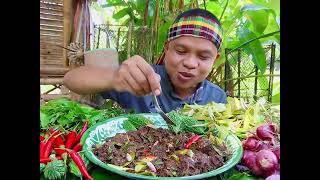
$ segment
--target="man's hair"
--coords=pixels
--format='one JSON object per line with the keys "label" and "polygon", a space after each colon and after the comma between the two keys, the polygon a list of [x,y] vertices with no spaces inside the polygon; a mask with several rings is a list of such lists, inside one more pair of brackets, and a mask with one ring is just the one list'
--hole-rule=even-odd
{"label": "man's hair", "polygon": [[204,9],[197,8],[193,9],[190,9],[186,11],[183,12],[177,16],[174,22],[176,22],[183,17],[188,16],[200,16],[209,18],[213,20],[219,24],[220,27],[221,25],[221,24],[217,17],[209,11],[208,11]]}

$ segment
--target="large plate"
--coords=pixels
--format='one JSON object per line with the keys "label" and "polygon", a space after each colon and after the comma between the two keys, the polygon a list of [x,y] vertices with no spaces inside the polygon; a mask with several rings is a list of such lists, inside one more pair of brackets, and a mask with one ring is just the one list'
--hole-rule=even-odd
{"label": "large plate", "polygon": [[[93,145],[99,144],[103,144],[106,138],[112,137],[119,133],[125,133],[122,123],[127,120],[127,116],[125,115],[109,119],[98,123],[88,129],[83,136],[81,140],[83,146],[83,150],[85,150],[85,156],[93,163],[103,168],[112,172],[129,178],[136,179],[146,179],[150,180],[154,179],[159,180],[165,179],[172,180],[180,179],[178,180],[188,180],[201,179],[210,177],[215,176],[228,170],[237,164],[240,160],[242,156],[243,151],[241,143],[239,139],[234,135],[230,133],[225,140],[228,147],[233,153],[232,157],[221,167],[206,173],[196,175],[192,176],[176,177],[155,177],[135,174],[123,171],[115,168],[101,161],[95,156],[91,150]],[[155,113],[144,113],[140,114],[148,118],[153,122],[156,127],[168,128],[166,123],[159,114]]]}

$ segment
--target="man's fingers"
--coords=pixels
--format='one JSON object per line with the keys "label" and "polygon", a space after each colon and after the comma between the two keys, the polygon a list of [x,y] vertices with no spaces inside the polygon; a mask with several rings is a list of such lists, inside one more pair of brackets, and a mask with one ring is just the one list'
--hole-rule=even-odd
{"label": "man's fingers", "polygon": [[156,73],[155,73],[151,65],[144,61],[138,61],[137,64],[138,68],[142,71],[147,78],[149,84],[152,92],[157,96],[161,94],[160,77],[161,76]]}
{"label": "man's fingers", "polygon": [[150,92],[151,92],[150,86],[148,82],[147,78],[144,74],[140,69],[141,68],[135,67],[137,68],[130,68],[129,72],[130,74],[134,79],[139,86],[143,89],[145,94],[149,93]]}
{"label": "man's fingers", "polygon": [[151,74],[147,76],[149,84],[150,84],[151,89],[154,94],[154,95],[159,96],[161,93],[160,77],[157,73],[156,73],[152,73],[154,74]]}
{"label": "man's fingers", "polygon": [[136,81],[131,75],[127,75],[125,78],[125,79],[127,83],[134,92],[134,94],[141,96],[142,95],[146,94],[148,93],[144,91],[144,90]]}

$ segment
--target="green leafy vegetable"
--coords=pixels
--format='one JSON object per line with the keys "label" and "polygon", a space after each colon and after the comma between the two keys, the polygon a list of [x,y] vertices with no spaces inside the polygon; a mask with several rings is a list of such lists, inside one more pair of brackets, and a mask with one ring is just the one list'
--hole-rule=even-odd
{"label": "green leafy vegetable", "polygon": [[172,111],[167,114],[174,123],[174,125],[169,125],[169,127],[173,132],[177,133],[181,131],[186,131],[193,132],[197,134],[204,134],[205,132],[205,128],[203,127],[196,127],[197,125],[201,125],[202,123],[192,117],[187,116],[180,114],[176,111]]}
{"label": "green leafy vegetable", "polygon": [[228,104],[224,104],[216,103],[212,102],[205,105],[186,105],[178,112],[184,115],[191,117],[204,122],[203,124],[210,129],[208,130],[215,133],[213,134],[217,136],[221,139],[224,139],[229,132],[230,131],[235,134],[241,139],[246,138],[249,132],[253,131],[260,125],[267,121],[271,121],[277,124],[279,123],[280,114],[276,112],[278,112],[271,104],[260,98],[257,102],[245,103],[243,99],[240,99],[228,97],[227,100]]}
{"label": "green leafy vegetable", "polygon": [[65,173],[65,166],[63,161],[61,160],[53,160],[53,161],[48,163],[44,169],[44,174],[45,178],[49,179],[50,180],[60,179],[60,178],[64,177]]}
{"label": "green leafy vegetable", "polygon": [[93,108],[65,98],[58,98],[60,99],[55,99],[48,102],[40,107],[40,124],[43,131],[48,131],[49,127],[56,128],[56,127],[68,130],[74,129],[72,128],[77,127],[77,132],[82,126],[77,126],[81,121],[88,120],[90,126],[94,124],[99,121],[118,116],[124,114],[124,110],[120,108],[112,107],[106,109],[98,110]]}
{"label": "green leafy vegetable", "polygon": [[42,173],[45,168],[46,165],[42,163],[40,163],[40,173]]}
{"label": "green leafy vegetable", "polygon": [[127,131],[136,131],[137,130],[133,124],[128,120],[125,120],[122,125],[123,125],[123,128]]}
{"label": "green leafy vegetable", "polygon": [[143,126],[145,126],[153,123],[147,118],[141,115],[133,114],[129,114],[127,117],[129,122],[137,129],[138,129]]}

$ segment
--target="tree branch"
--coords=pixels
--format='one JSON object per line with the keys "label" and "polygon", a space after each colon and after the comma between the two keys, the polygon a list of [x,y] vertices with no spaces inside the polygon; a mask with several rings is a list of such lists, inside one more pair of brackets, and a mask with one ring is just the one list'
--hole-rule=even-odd
{"label": "tree branch", "polygon": [[252,42],[253,41],[263,38],[274,35],[275,34],[280,32],[280,30],[266,34],[260,36],[249,40],[245,42],[237,47],[233,49],[228,51],[228,53],[230,53],[248,44]]}

